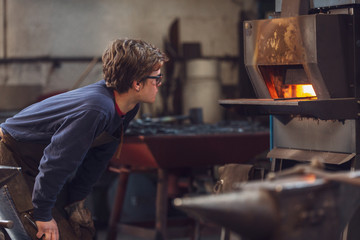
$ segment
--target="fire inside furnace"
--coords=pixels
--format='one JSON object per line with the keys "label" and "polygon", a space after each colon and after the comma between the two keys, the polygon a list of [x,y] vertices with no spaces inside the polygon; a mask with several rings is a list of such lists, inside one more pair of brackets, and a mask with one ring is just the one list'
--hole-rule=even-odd
{"label": "fire inside furnace", "polygon": [[277,66],[259,66],[259,69],[262,75],[270,94],[273,99],[277,99],[306,98],[316,99],[316,93],[305,72],[302,65],[281,65]]}
{"label": "fire inside furnace", "polygon": [[287,85],[283,86],[283,94],[284,98],[299,98],[316,97],[316,95],[312,85],[310,84],[295,84],[291,85]]}

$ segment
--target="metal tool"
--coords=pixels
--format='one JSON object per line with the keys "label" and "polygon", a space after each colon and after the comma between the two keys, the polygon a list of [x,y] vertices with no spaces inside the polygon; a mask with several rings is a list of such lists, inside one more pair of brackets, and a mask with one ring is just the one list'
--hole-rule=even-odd
{"label": "metal tool", "polygon": [[13,228],[14,224],[13,221],[9,220],[0,220],[0,227],[6,228],[10,229]]}
{"label": "metal tool", "polygon": [[[8,181],[14,177],[20,172],[21,168],[19,167],[8,166],[4,166],[0,165],[0,188],[4,186]],[[4,228],[8,228],[9,229],[13,228],[14,224],[14,222],[10,220],[0,220],[0,240],[5,240]]]}
{"label": "metal tool", "polygon": [[28,220],[31,225],[37,230],[38,230],[36,223],[34,222],[30,216],[31,215],[26,214],[25,213],[24,218]]}
{"label": "metal tool", "polygon": [[325,171],[308,166],[292,168],[283,173],[273,176],[265,181],[257,181],[234,184],[234,192],[223,194],[181,199],[175,199],[174,205],[188,214],[203,221],[208,221],[227,228],[250,240],[256,239],[279,240],[315,240],[320,239],[339,240],[346,225],[350,222],[360,205],[360,192],[359,183],[360,171],[335,173]]}
{"label": "metal tool", "polygon": [[6,184],[9,180],[18,174],[21,170],[21,168],[20,167],[6,166],[0,165],[0,187],[1,187]]}
{"label": "metal tool", "polygon": [[[25,214],[24,217],[24,218],[28,220],[30,224],[34,227],[37,232],[38,230],[38,228],[36,224],[33,220],[31,216],[29,214]],[[45,234],[44,234],[38,239],[41,240],[44,238]]]}

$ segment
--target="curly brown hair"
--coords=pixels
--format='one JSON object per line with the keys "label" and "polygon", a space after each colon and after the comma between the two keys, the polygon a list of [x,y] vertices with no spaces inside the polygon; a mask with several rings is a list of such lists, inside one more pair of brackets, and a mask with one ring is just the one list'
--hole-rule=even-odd
{"label": "curly brown hair", "polygon": [[120,93],[126,92],[131,88],[133,81],[143,81],[145,77],[154,71],[156,71],[162,66],[164,62],[168,61],[167,55],[154,46],[142,40],[126,39],[117,39],[112,42],[105,51],[102,57],[104,78],[107,86],[114,89]]}

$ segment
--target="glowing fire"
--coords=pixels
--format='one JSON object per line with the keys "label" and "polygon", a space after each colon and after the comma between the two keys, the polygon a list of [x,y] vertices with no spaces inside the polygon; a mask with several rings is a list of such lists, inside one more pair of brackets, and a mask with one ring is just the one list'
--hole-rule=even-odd
{"label": "glowing fire", "polygon": [[312,85],[310,84],[294,84],[292,85],[287,85],[287,87],[283,89],[284,98],[292,98],[311,97],[316,97],[316,94]]}
{"label": "glowing fire", "polygon": [[[259,69],[262,75],[266,85],[269,91],[271,98],[276,99],[306,98],[317,99],[316,94],[312,85],[307,77],[302,65],[285,65],[273,66],[259,65]],[[284,79],[288,77],[290,79]]]}
{"label": "glowing fire", "polygon": [[305,176],[305,181],[306,181],[310,183],[311,183],[315,182],[316,178],[316,175],[312,174],[308,174],[310,175]]}

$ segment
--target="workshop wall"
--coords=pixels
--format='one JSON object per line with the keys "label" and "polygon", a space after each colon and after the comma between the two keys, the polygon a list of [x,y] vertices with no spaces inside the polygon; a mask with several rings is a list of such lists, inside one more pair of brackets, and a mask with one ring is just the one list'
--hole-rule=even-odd
{"label": "workshop wall", "polygon": [[[5,64],[0,64],[0,85],[42,85],[41,95],[71,89],[84,71],[93,57],[100,57],[105,48],[111,40],[123,37],[140,38],[152,43],[164,50],[164,40],[168,39],[169,28],[175,19],[179,19],[179,39],[181,44],[189,42],[201,43],[202,56],[209,57],[215,57],[238,56],[238,22],[240,10],[246,9],[256,11],[256,1],[232,0],[154,0],[150,1],[146,0],[60,0],[56,1],[40,0],[0,0],[0,10],[1,14],[0,25],[0,59],[15,59],[44,57],[55,58],[89,58],[89,61],[56,61],[28,61],[20,63],[15,61]],[[221,62],[220,79],[224,84],[233,85],[237,83],[237,69],[231,62],[225,63]],[[101,79],[101,63],[97,63],[80,85],[86,85]],[[161,104],[159,100],[154,108],[158,108]]]}

